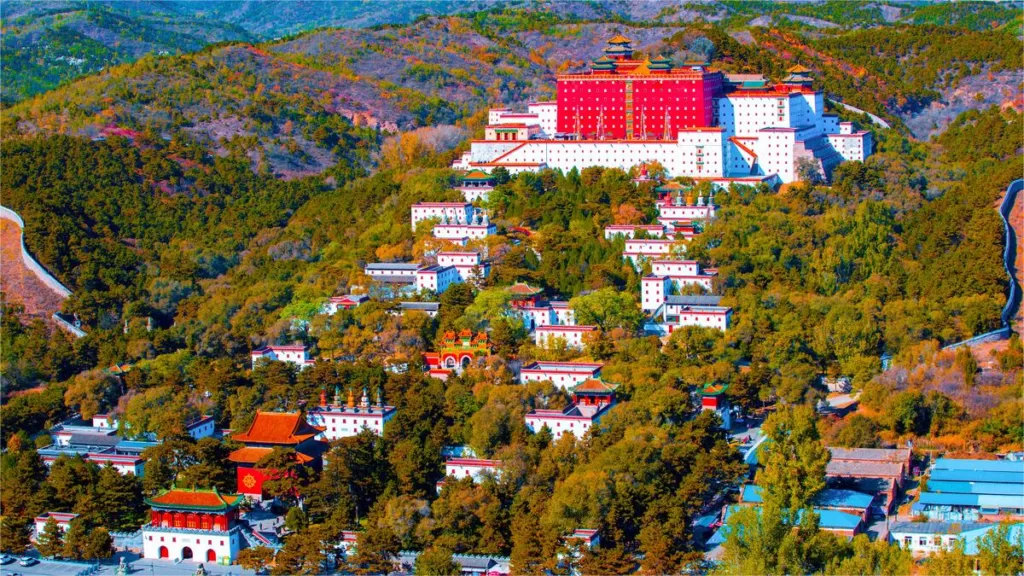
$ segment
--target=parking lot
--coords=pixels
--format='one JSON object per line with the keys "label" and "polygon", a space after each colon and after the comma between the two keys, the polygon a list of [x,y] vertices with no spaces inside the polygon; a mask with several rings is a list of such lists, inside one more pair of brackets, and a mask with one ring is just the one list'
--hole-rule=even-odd
{"label": "parking lot", "polygon": [[[11,576],[18,574],[25,576],[35,575],[44,576],[76,576],[80,574],[98,574],[108,576],[114,576],[121,557],[132,567],[129,573],[139,576],[193,576],[199,564],[190,562],[182,562],[178,564],[168,561],[141,559],[137,554],[120,552],[107,562],[97,565],[85,563],[44,560],[30,567],[22,567],[16,562],[0,567],[0,576]],[[225,566],[208,563],[203,564],[207,574],[222,576],[254,576],[255,572],[235,566]]]}
{"label": "parking lot", "polygon": [[[75,576],[89,570],[92,565],[85,563],[61,562],[43,560],[33,566],[25,567],[21,566],[16,562],[0,566],[0,575],[9,576],[16,574],[20,574],[25,576],[34,575],[61,576]],[[107,574],[113,574],[113,568],[111,567]]]}

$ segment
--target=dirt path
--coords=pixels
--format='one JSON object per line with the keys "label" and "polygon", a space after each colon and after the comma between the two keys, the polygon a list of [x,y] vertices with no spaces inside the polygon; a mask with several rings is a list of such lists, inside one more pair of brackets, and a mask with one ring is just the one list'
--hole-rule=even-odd
{"label": "dirt path", "polygon": [[9,301],[24,306],[26,317],[40,318],[49,323],[52,314],[60,310],[63,298],[51,290],[36,277],[34,273],[25,267],[21,257],[21,230],[15,222],[0,218],[0,287],[6,294]]}

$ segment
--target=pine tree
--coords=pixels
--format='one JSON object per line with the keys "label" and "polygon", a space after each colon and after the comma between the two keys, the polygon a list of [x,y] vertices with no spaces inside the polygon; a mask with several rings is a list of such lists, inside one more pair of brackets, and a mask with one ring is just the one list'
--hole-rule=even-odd
{"label": "pine tree", "polygon": [[261,546],[251,548],[247,548],[239,552],[236,561],[238,565],[244,569],[256,571],[262,570],[274,560],[274,551],[267,547]]}
{"label": "pine tree", "polygon": [[113,554],[113,541],[111,536],[107,529],[99,527],[91,531],[86,540],[85,550],[83,552],[84,557],[89,560],[110,558]]}
{"label": "pine tree", "polygon": [[69,528],[64,535],[64,544],[63,557],[72,560],[82,560],[86,558],[85,554],[87,543],[88,531],[86,527],[89,522],[81,516],[71,523]]}
{"label": "pine tree", "polygon": [[38,536],[36,542],[36,547],[42,557],[55,557],[61,554],[64,548],[63,530],[59,525],[55,519],[51,517],[47,521],[42,531]]}
{"label": "pine tree", "polygon": [[100,472],[96,490],[97,504],[99,515],[98,519],[101,524],[111,529],[121,531],[133,531],[141,525],[143,517],[141,485],[139,479],[133,475],[123,475],[111,466],[105,466]]}
{"label": "pine tree", "polygon": [[451,550],[435,546],[425,550],[417,556],[414,566],[414,573],[418,576],[458,576],[461,572],[461,566],[453,560]]}
{"label": "pine tree", "polygon": [[821,443],[817,428],[815,415],[811,406],[801,406],[793,408],[780,410],[766,420],[763,429],[769,440],[761,450],[759,458],[764,467],[757,472],[756,482],[760,489],[766,509],[777,510],[788,524],[795,525],[800,511],[811,507],[812,500],[825,486],[825,470],[830,457],[828,450]]}
{"label": "pine tree", "polygon": [[401,542],[399,538],[389,527],[379,525],[375,518],[371,517],[367,529],[359,534],[356,545],[356,553],[350,561],[352,571],[358,574],[387,574],[394,570],[394,562],[401,548]]}
{"label": "pine tree", "polygon": [[510,561],[513,570],[516,574],[527,575],[544,574],[544,559],[542,551],[542,544],[540,538],[540,525],[536,516],[531,513],[519,514],[513,517],[512,524],[512,548]]}
{"label": "pine tree", "polygon": [[11,515],[4,515],[0,521],[0,548],[5,552],[19,555],[23,553],[30,542],[30,538],[32,530],[32,523],[28,518]]}

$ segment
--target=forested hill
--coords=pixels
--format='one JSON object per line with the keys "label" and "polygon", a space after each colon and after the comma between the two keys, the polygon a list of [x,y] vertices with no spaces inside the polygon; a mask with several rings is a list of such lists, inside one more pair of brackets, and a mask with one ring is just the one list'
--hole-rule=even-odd
{"label": "forested hill", "polygon": [[[594,48],[605,39],[587,33],[611,23],[626,30],[664,28],[669,36],[708,23],[756,52],[768,52],[782,63],[820,64],[822,74],[833,69],[837,75],[824,87],[876,113],[909,118],[934,101],[944,101],[943,111],[924,116],[915,135],[928,135],[933,119],[937,130],[965,108],[980,108],[1012,98],[1002,94],[1004,88],[1015,89],[1014,83],[999,76],[1001,55],[1019,52],[1013,42],[1021,30],[1021,11],[1013,5],[972,2],[917,5],[836,1],[785,3],[715,1],[686,3],[613,0],[587,2],[497,1],[451,2],[233,2],[24,2],[17,0],[4,3],[2,45],[4,50],[2,103],[9,105],[76,78],[148,55],[181,54],[223,41],[268,41],[322,27],[356,28],[405,26],[419,19],[454,14],[493,41],[515,52],[519,58],[555,68],[579,63],[581,47]],[[339,46],[325,45],[324,54],[301,47],[286,49],[298,57],[322,58],[330,72],[344,72],[351,53],[338,68],[329,59],[352,42],[369,44],[391,41],[387,35],[339,33],[347,37]],[[465,78],[449,77],[430,66],[445,64],[418,50],[399,50],[402,57],[422,60],[426,67],[412,71],[416,78],[471,91],[474,85]],[[925,85],[905,86],[884,64],[898,61],[920,71]],[[893,46],[893,38],[923,36],[927,41]],[[866,55],[885,62],[864,62],[863,49],[878,47],[880,51]],[[457,34],[437,37],[445,44],[467,40]],[[405,78],[385,78],[390,83],[406,86]],[[372,75],[345,81],[358,83],[374,79]],[[962,44],[950,43],[949,32],[957,36]],[[769,72],[774,68],[759,65],[754,71]],[[420,39],[430,45],[434,35]],[[985,35],[997,30],[1006,34]]]}
{"label": "forested hill", "polygon": [[[667,54],[676,61],[710,56],[715,66],[729,72],[756,72],[778,78],[795,62],[815,67],[819,86],[831,94],[903,126],[902,120],[939,105],[942,113],[920,119],[920,136],[938,130],[961,110],[1015,102],[1014,71],[1022,67],[1018,38],[1004,29],[978,31],[929,25],[809,32],[796,29],[754,29],[749,39],[702,20],[683,25],[629,25],[605,22],[580,23],[551,12],[504,9],[462,17],[426,18],[408,26],[321,30],[270,43],[218,45],[190,55],[144,58],[138,62],[110,68],[4,110],[5,135],[63,133],[93,137],[119,134],[195,141],[220,156],[236,151],[248,157],[252,168],[288,178],[325,172],[338,158],[337,142],[342,120],[387,132],[458,123],[479,131],[483,108],[497,104],[515,105],[553,95],[555,73],[580,68],[599,55],[606,38],[619,32],[629,35],[642,52]],[[451,130],[436,139],[436,148],[448,148],[466,133]],[[952,89],[962,93],[955,104],[939,104]],[[979,87],[965,91],[961,85],[969,80]]]}

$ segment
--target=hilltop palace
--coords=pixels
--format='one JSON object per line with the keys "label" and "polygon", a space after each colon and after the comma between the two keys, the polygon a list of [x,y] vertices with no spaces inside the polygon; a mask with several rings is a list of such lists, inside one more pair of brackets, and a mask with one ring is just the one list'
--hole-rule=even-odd
{"label": "hilltop palace", "polygon": [[729,75],[709,70],[705,63],[690,63],[675,69],[667,58],[634,59],[630,40],[619,35],[610,40],[604,56],[592,62],[588,72],[557,75],[557,101],[529,103],[527,113],[515,113],[506,109],[490,109],[484,140],[474,140],[469,151],[453,164],[454,169],[491,169],[501,166],[513,173],[551,168],[566,171],[594,166],[617,167],[627,170],[644,162],[658,161],[672,177],[685,176],[710,180],[716,183],[787,183],[798,179],[797,166],[801,159],[810,159],[826,177],[842,161],[864,160],[871,152],[871,134],[824,112],[823,93],[812,89],[808,69],[794,66],[784,80],[773,85],[753,75]]}

